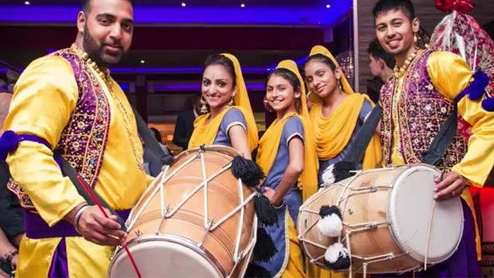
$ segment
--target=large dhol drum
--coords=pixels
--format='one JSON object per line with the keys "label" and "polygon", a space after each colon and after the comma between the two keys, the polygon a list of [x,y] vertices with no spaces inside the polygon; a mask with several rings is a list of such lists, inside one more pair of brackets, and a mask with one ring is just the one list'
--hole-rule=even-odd
{"label": "large dhol drum", "polygon": [[[455,198],[445,201],[434,201],[433,197],[434,179],[442,174],[434,167],[424,164],[419,164],[362,171],[350,178],[322,188],[301,206],[298,219],[298,234],[305,253],[311,262],[326,269],[324,258],[326,249],[336,242],[341,242],[347,249],[350,256],[350,268],[342,270],[360,273],[396,273],[422,269],[426,260],[428,265],[439,263],[449,258],[457,249],[463,232],[463,213],[460,198]],[[342,214],[342,231],[339,237],[327,237],[321,234],[317,226],[320,208],[325,205],[336,205]]]}
{"label": "large dhol drum", "polygon": [[[202,277],[206,278],[243,277],[252,253],[256,238],[257,219],[255,215],[254,200],[255,190],[246,186],[231,173],[231,160],[238,154],[233,148],[212,146],[182,152],[171,166],[165,166],[162,172],[145,192],[131,212],[126,224],[129,232],[126,243],[134,259],[142,277]],[[108,277],[136,277],[130,260],[124,249],[117,249],[111,262]]]}

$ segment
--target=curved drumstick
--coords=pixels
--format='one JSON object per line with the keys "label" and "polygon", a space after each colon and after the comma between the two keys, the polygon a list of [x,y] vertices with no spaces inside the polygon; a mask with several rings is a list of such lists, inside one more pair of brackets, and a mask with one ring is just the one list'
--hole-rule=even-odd
{"label": "curved drumstick", "polygon": [[[93,201],[98,207],[102,213],[106,218],[110,218],[106,212],[103,208],[99,201],[97,199],[93,194],[92,191],[85,182],[79,175],[77,178],[80,183],[84,188],[90,197]],[[138,278],[142,278],[141,274],[137,266],[133,257],[130,252],[130,251],[126,245],[122,245],[122,246],[126,252],[129,257],[129,258]]]}

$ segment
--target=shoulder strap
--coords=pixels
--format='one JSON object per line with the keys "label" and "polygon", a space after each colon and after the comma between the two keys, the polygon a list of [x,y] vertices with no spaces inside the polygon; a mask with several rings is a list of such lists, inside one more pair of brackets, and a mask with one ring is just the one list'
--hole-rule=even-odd
{"label": "shoulder strap", "polygon": [[434,138],[428,150],[423,154],[422,158],[422,162],[428,164],[432,165],[436,165],[440,161],[441,157],[445,154],[447,149],[450,145],[452,143],[453,139],[457,132],[457,106],[455,103],[454,107],[446,121],[441,127],[438,133]]}
{"label": "shoulder strap", "polygon": [[162,165],[170,165],[173,161],[173,156],[169,152],[164,150],[160,145],[153,133],[147,126],[147,125],[133,105],[132,108],[136,119],[138,130],[139,135],[140,135],[144,142],[146,147],[151,151],[154,156],[158,158]]}
{"label": "shoulder strap", "polygon": [[353,143],[349,148],[348,152],[345,156],[343,160],[349,162],[355,163],[356,166],[361,162],[367,148],[374,134],[378,124],[381,118],[382,108],[378,103],[368,116],[361,128],[358,132],[355,139]]}

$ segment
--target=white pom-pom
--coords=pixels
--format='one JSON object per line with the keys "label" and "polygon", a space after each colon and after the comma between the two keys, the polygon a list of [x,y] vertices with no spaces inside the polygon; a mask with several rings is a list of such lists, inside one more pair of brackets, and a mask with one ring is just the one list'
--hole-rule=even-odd
{"label": "white pom-pom", "polygon": [[348,250],[342,246],[344,245],[338,242],[337,242],[328,247],[324,255],[325,260],[330,263],[335,263],[341,255],[342,258],[347,258],[348,256]]}
{"label": "white pom-pom", "polygon": [[342,221],[338,215],[334,213],[332,213],[326,216],[325,216],[318,221],[317,226],[317,227],[322,235],[329,237],[337,237],[341,235],[342,229],[343,228]]}
{"label": "white pom-pom", "polygon": [[323,182],[323,186],[326,186],[335,182],[335,178],[333,173],[334,165],[333,163],[332,165],[331,165],[325,169],[321,176],[322,182]]}

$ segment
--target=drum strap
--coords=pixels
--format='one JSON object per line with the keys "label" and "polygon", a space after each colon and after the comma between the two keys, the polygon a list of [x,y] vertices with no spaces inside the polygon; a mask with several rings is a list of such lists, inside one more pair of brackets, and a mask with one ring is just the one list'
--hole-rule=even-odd
{"label": "drum strap", "polygon": [[[125,227],[124,222],[110,207],[91,187],[81,184],[83,181],[77,172],[61,154],[58,150],[54,150],[54,158],[60,165],[63,174],[68,177],[75,186],[78,192],[85,200],[89,205],[95,205],[95,201],[102,205],[105,208],[109,209],[113,215],[117,215],[117,220],[121,225],[123,230]],[[165,152],[161,147],[151,131],[137,111],[133,108],[138,128],[138,133],[146,145],[151,150],[154,161],[159,161],[162,165],[169,164],[173,161],[173,157],[169,152]],[[0,174],[3,176],[10,176],[10,172],[6,163],[2,163],[0,166]],[[34,141],[46,144],[43,140],[34,138],[27,138],[28,141]],[[94,196],[96,200],[93,200],[90,195]],[[5,156],[7,155],[8,151],[6,151]],[[48,148],[52,148],[49,145]]]}
{"label": "drum strap", "polygon": [[161,166],[166,165],[170,165],[173,161],[173,157],[168,150],[165,151],[157,140],[152,131],[148,127],[146,123],[137,111],[133,105],[132,107],[136,120],[137,124],[138,132],[140,136],[144,142],[146,148],[148,148],[151,152],[152,159],[160,162]]}
{"label": "drum strap", "polygon": [[423,154],[422,158],[422,162],[431,165],[436,165],[441,159],[452,142],[457,132],[457,107],[458,106],[454,105],[450,115],[442,126],[438,133],[434,138],[428,150]]}
{"label": "drum strap", "polygon": [[349,150],[343,160],[347,162],[353,163],[357,165],[361,162],[365,152],[374,134],[378,124],[381,118],[382,111],[382,107],[378,103],[373,109],[364,122],[360,130],[359,130],[353,143],[349,148]]}
{"label": "drum strap", "polygon": [[[436,165],[444,154],[451,143],[457,131],[457,107],[455,104],[453,110],[433,140],[428,150],[423,155],[422,162],[431,165]],[[357,165],[360,163],[381,118],[382,110],[381,106],[378,104],[373,109],[365,121],[362,127],[357,134],[354,143],[350,146],[347,154],[343,160]]]}
{"label": "drum strap", "polygon": [[349,149],[342,161],[335,163],[332,171],[334,178],[334,183],[339,181],[347,178],[355,174],[354,170],[357,170],[359,165],[370,142],[374,134],[381,117],[382,113],[382,108],[378,103],[373,109],[369,115],[368,115],[359,131],[358,132],[354,141],[349,147]]}

